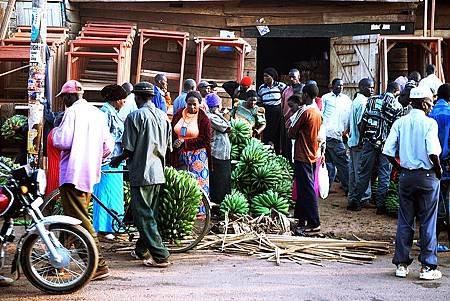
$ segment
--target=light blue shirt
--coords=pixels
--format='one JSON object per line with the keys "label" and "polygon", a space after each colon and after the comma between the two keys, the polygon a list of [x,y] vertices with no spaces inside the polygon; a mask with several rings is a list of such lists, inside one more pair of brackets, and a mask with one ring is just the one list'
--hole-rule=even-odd
{"label": "light blue shirt", "polygon": [[175,115],[177,111],[185,108],[186,106],[186,98],[187,92],[183,91],[178,97],[176,97],[173,103],[173,115]]}
{"label": "light blue shirt", "polygon": [[383,154],[393,157],[395,157],[398,150],[400,161],[400,167],[411,170],[416,169],[432,169],[433,165],[429,158],[429,155],[435,155],[439,156],[441,152],[441,148],[438,136],[438,126],[435,120],[426,116],[423,110],[413,109],[408,115],[402,117],[395,121],[387,138],[383,150]]}
{"label": "light blue shirt", "polygon": [[125,105],[120,109],[118,114],[122,121],[125,121],[126,117],[132,112],[133,112],[138,109],[135,101],[135,97],[134,93],[130,93],[125,100]]}
{"label": "light blue shirt", "polygon": [[351,106],[350,121],[350,135],[348,141],[348,147],[355,147],[358,145],[360,136],[358,126],[362,118],[367,102],[367,97],[358,92],[356,97],[353,101]]}

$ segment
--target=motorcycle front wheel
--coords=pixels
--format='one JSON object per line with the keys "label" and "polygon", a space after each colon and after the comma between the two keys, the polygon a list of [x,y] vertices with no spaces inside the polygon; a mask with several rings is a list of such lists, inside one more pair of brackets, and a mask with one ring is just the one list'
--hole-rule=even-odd
{"label": "motorcycle front wheel", "polygon": [[52,240],[57,240],[53,243],[58,253],[62,258],[61,262],[52,261],[50,253],[46,245],[39,234],[31,234],[24,240],[20,256],[20,259],[23,272],[29,281],[37,288],[45,292],[52,294],[65,294],[74,292],[80,289],[88,283],[97,269],[98,253],[95,243],[89,232],[79,225],[57,224],[53,224],[48,228],[52,235]]}

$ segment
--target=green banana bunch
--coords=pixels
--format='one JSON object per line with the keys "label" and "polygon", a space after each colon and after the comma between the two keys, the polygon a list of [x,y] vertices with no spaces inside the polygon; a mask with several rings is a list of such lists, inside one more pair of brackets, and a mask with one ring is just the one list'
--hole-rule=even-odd
{"label": "green banana bunch", "polygon": [[248,139],[249,140],[252,136],[252,129],[249,123],[245,121],[238,119],[236,119],[231,121],[231,126],[232,130],[230,134],[230,140],[232,145],[245,145]]}
{"label": "green banana bunch", "polygon": [[283,198],[276,192],[269,190],[266,192],[258,195],[253,198],[252,205],[252,211],[256,216],[263,215],[270,215],[272,210],[275,210],[286,215],[288,214],[289,208],[289,202],[287,199]]}
{"label": "green banana bunch", "polygon": [[227,194],[224,199],[220,206],[220,211],[222,215],[223,217],[227,211],[230,215],[240,216],[248,214],[249,210],[249,204],[246,198],[243,194],[238,191],[232,191],[232,193],[231,194]]}
{"label": "green banana bunch", "polygon": [[[0,162],[4,163],[7,166],[12,169],[16,169],[20,166],[19,165],[14,163],[14,162],[11,158],[2,156],[0,156]],[[0,185],[6,185],[8,182],[8,177],[9,173],[7,170],[0,168]]]}
{"label": "green banana bunch", "polygon": [[159,204],[157,217],[158,229],[164,241],[177,241],[187,236],[191,235],[202,198],[202,194],[196,180],[186,171],[177,171],[171,167],[166,167],[164,172],[165,178],[165,183],[162,197]]}
{"label": "green banana bunch", "polygon": [[390,185],[387,194],[385,204],[387,211],[389,215],[396,216],[398,212],[399,204],[399,199],[398,184],[393,181],[390,181]]}
{"label": "green banana bunch", "polygon": [[19,128],[26,124],[28,119],[26,116],[20,115],[14,115],[5,121],[5,122],[2,126],[0,131],[2,136],[7,140],[21,140],[25,138],[21,135],[16,133],[15,128],[19,127]]}

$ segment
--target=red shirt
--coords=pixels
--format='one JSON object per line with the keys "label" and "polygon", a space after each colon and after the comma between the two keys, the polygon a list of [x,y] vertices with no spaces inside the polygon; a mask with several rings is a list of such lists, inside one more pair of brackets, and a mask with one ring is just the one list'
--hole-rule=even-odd
{"label": "red shirt", "polygon": [[322,123],[322,119],[320,111],[315,108],[310,108],[303,112],[299,119],[293,127],[289,128],[288,132],[288,136],[293,139],[295,139],[294,150],[294,160],[309,163],[315,163],[318,159],[317,154],[319,149],[318,134]]}

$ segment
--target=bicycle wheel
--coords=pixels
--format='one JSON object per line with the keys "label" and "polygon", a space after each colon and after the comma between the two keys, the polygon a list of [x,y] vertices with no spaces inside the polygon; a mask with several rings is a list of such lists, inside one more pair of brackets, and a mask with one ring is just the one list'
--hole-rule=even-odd
{"label": "bicycle wheel", "polygon": [[62,206],[61,201],[60,193],[59,189],[55,189],[55,190],[51,192],[49,196],[44,199],[44,202],[40,209],[44,216],[55,215],[64,215]]}
{"label": "bicycle wheel", "polygon": [[204,209],[197,214],[192,232],[188,235],[179,240],[170,242],[164,241],[165,244],[171,253],[181,253],[186,252],[194,248],[203,238],[208,232],[211,226],[211,215],[210,202],[209,198],[207,194],[204,190],[200,188],[202,193],[202,200],[200,204],[199,203],[199,207]]}

